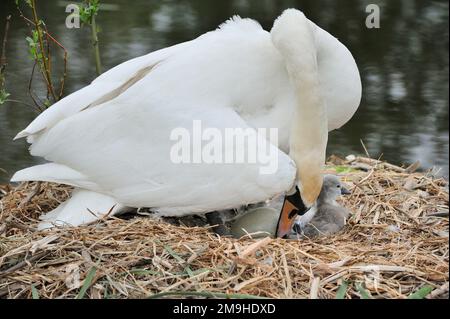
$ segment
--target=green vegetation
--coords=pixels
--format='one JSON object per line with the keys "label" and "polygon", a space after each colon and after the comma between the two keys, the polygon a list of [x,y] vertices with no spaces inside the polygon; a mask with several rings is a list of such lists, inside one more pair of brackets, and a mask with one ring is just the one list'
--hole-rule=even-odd
{"label": "green vegetation", "polygon": [[355,286],[360,295],[361,299],[373,299],[373,298],[369,291],[365,289],[364,285],[361,283],[356,283]]}
{"label": "green vegetation", "polygon": [[[44,21],[40,17],[37,8],[37,0],[15,0],[16,5],[21,17],[25,22],[29,29],[28,34],[25,38],[28,45],[29,58],[34,63],[31,74],[28,88],[30,96],[33,102],[33,107],[40,113],[63,98],[66,79],[67,77],[67,63],[68,53],[64,46],[59,42],[50,34]],[[100,54],[98,34],[99,32],[96,21],[100,8],[99,0],[85,0],[80,6],[79,17],[83,25],[90,25],[92,34],[95,62],[97,75],[102,74],[102,67]],[[9,21],[10,17],[8,17],[6,30],[3,39],[0,64],[0,105],[9,102],[15,102],[26,104],[22,102],[8,99],[10,95],[5,88],[6,51],[7,35],[9,27]],[[56,75],[53,71],[54,60],[53,51],[56,48],[63,51],[63,60],[64,66],[62,74]],[[35,92],[33,83],[36,73],[40,74],[46,88],[45,92]]]}
{"label": "green vegetation", "polygon": [[99,4],[99,0],[85,0],[83,5],[80,8],[80,18],[83,24],[89,25],[91,26],[91,30],[93,43],[93,47],[95,59],[96,69],[97,75],[100,75],[102,72],[102,66],[100,52],[98,35],[99,31],[96,21],[96,17],[98,14],[100,8]]}
{"label": "green vegetation", "polygon": [[335,298],[336,299],[340,300],[345,299],[349,286],[349,283],[345,281],[344,281],[339,288]]}
{"label": "green vegetation", "polygon": [[35,286],[33,284],[31,287],[32,295],[32,299],[40,299],[39,293]]}
{"label": "green vegetation", "polygon": [[335,170],[337,174],[344,174],[351,173],[359,171],[357,170],[347,166],[341,166],[337,165],[339,166],[334,166],[330,167],[330,168]]}
{"label": "green vegetation", "polygon": [[424,299],[430,294],[431,294],[434,289],[432,286],[431,286],[428,285],[423,287],[409,296],[408,299]]}
{"label": "green vegetation", "polygon": [[11,16],[8,16],[6,20],[5,32],[4,33],[3,37],[1,53],[0,58],[0,105],[4,104],[7,100],[10,95],[6,90],[5,85],[5,73],[7,64],[6,55],[6,47],[8,35]]}
{"label": "green vegetation", "polygon": [[87,291],[91,286],[95,277],[97,269],[95,267],[91,267],[91,268],[88,273],[80,290],[79,294],[78,294],[76,299],[83,299],[85,296]]}
{"label": "green vegetation", "polygon": [[[25,6],[30,13],[32,17],[27,17],[22,9],[21,0],[15,0],[20,15],[27,25],[29,30],[29,34],[26,38],[28,45],[30,58],[34,63],[29,86],[29,93],[34,103],[35,108],[39,111],[43,111],[58,101],[63,97],[65,82],[67,74],[67,51],[49,32],[44,21],[39,16],[37,11],[36,0],[24,0]],[[53,60],[52,50],[55,45],[64,52],[64,72],[60,79],[59,87],[55,84],[53,70],[52,66]],[[40,73],[45,84],[46,90],[45,99],[41,99],[38,94],[33,91],[32,86],[36,70]]]}

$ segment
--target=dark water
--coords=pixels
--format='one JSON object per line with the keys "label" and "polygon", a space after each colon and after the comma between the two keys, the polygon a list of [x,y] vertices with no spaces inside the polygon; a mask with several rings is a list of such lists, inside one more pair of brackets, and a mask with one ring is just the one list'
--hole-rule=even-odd
{"label": "dark water", "polygon": [[[328,152],[343,155],[364,153],[360,140],[364,141],[370,154],[398,164],[421,161],[424,168],[439,167],[443,175],[448,176],[449,128],[449,59],[448,44],[449,40],[448,1],[390,0],[342,0],[253,0],[181,0],[149,1],[104,0],[109,5],[99,15],[101,50],[104,67],[108,69],[124,61],[170,45],[189,40],[217,27],[221,23],[234,14],[257,19],[269,30],[274,20],[285,8],[294,7],[304,10],[308,17],[333,34],[349,47],[360,66],[364,87],[364,94],[362,104],[357,114],[345,128],[332,133]],[[69,51],[69,76],[66,93],[72,92],[86,85],[96,77],[93,56],[90,46],[90,29],[66,29],[65,1],[39,0],[39,11],[51,32]],[[0,172],[0,182],[4,182],[17,170],[40,161],[28,155],[26,144],[22,141],[16,142],[11,141],[16,133],[26,127],[36,114],[30,107],[9,103],[0,108],[0,165],[7,173]],[[16,13],[13,0],[1,0],[0,5],[1,34],[3,34],[4,17],[8,14],[14,14],[7,51],[8,57],[7,87],[13,99],[30,102],[27,87],[32,64],[28,57],[25,39],[27,29]],[[381,29],[369,29],[365,28],[366,6],[370,3],[377,3],[381,8]]]}

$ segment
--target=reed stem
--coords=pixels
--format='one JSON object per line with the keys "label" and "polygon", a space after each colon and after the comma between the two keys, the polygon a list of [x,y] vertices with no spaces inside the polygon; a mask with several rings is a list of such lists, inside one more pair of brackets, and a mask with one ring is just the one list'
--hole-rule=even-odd
{"label": "reed stem", "polygon": [[102,68],[100,52],[98,34],[96,20],[96,18],[94,14],[92,17],[91,23],[91,27],[93,42],[94,53],[95,57],[96,70],[98,77],[102,72]]}

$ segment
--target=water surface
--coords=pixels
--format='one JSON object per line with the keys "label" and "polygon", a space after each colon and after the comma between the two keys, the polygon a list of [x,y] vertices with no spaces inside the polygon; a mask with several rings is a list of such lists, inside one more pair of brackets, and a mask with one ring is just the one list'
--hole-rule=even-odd
{"label": "water surface", "polygon": [[[167,46],[192,39],[215,28],[231,16],[236,14],[256,19],[269,31],[275,18],[286,8],[295,7],[303,10],[308,17],[340,39],[353,53],[360,68],[364,87],[363,101],[357,114],[343,129],[333,132],[330,137],[329,153],[344,155],[365,153],[359,141],[363,140],[371,156],[382,158],[397,164],[410,163],[420,160],[425,168],[440,167],[443,175],[448,176],[449,130],[449,102],[448,1],[392,0],[347,0],[343,1],[327,0],[214,0],[176,0],[148,1],[104,0],[108,4],[99,16],[101,51],[104,68],[108,69],[127,60]],[[90,45],[90,33],[88,28],[78,29],[66,29],[65,1],[39,1],[39,10],[50,31],[69,51],[69,76],[66,88],[67,94],[75,91],[90,83],[95,77],[94,60]],[[18,104],[9,103],[0,108],[0,167],[7,173],[0,172],[0,182],[6,182],[15,171],[43,161],[29,155],[25,141],[12,142],[13,137],[30,123],[36,114],[32,108]],[[0,1],[0,35],[7,14],[13,14],[7,53],[8,58],[7,87],[13,99],[31,103],[28,94],[28,81],[33,63],[28,58],[27,45],[25,39],[27,28],[17,15],[13,0]],[[381,29],[369,29],[365,28],[366,6],[370,3],[377,3],[381,8]]]}

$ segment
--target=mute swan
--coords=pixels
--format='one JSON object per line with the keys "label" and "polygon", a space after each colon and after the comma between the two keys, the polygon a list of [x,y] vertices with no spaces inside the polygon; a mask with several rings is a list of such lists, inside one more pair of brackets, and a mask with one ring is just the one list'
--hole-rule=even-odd
{"label": "mute swan", "polygon": [[[115,214],[127,208],[149,207],[162,216],[181,216],[234,208],[243,205],[261,202],[281,194],[294,194],[298,186],[305,207],[311,207],[319,195],[322,184],[321,172],[325,159],[328,132],[341,127],[354,115],[361,101],[361,80],[355,61],[348,49],[335,38],[306,18],[300,10],[288,9],[276,20],[270,34],[253,20],[234,17],[212,32],[207,33],[192,41],[173,46],[126,62],[101,75],[90,85],[64,98],[39,116],[15,138],[28,138],[31,155],[45,158],[50,163],[25,169],[16,173],[11,181],[48,181],[75,186],[72,197],[53,211],[45,215],[39,228],[43,229],[58,225],[80,225],[94,221],[107,213]],[[253,134],[256,128],[278,128],[279,147],[270,143],[270,150],[278,162],[278,168],[274,174],[260,174],[262,163],[218,164],[176,164],[170,156],[173,143],[169,138],[176,128],[191,128],[194,120],[222,132],[227,128],[249,129]],[[280,233],[286,233],[292,224],[291,213],[289,223]],[[225,152],[235,145],[224,143]]]}

